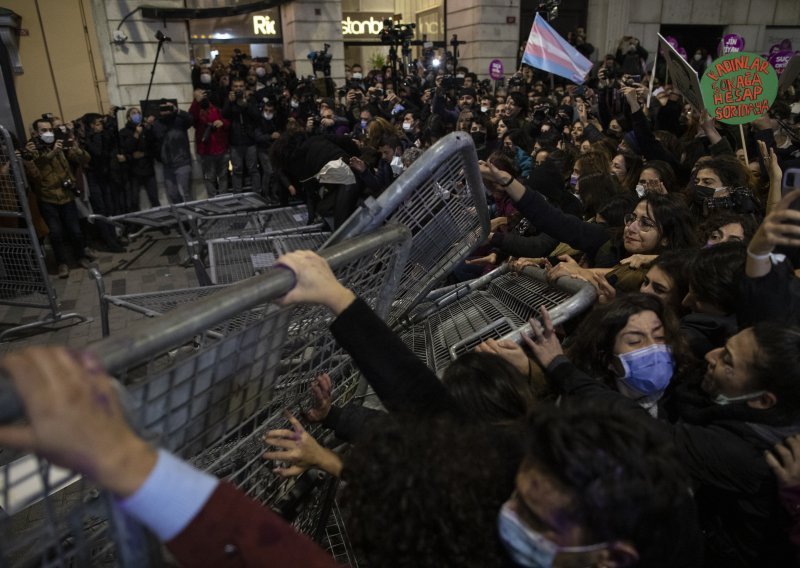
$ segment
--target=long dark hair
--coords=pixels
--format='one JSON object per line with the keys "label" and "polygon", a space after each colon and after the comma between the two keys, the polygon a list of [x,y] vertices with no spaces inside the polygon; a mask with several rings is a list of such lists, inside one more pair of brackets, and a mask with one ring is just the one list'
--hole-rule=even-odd
{"label": "long dark hair", "polygon": [[[654,252],[683,248],[697,247],[697,235],[694,218],[683,200],[674,196],[650,193],[641,198],[638,203],[646,202],[653,219],[656,223],[659,234],[659,242],[658,249]],[[665,245],[659,243],[666,239]]]}
{"label": "long dark hair", "polygon": [[613,350],[617,335],[627,324],[631,316],[647,311],[652,311],[657,315],[664,327],[665,343],[671,347],[678,367],[677,377],[691,361],[685,342],[679,331],[679,323],[677,317],[663,305],[657,297],[639,293],[634,293],[618,297],[606,304],[596,306],[581,323],[575,333],[574,340],[568,348],[568,356],[576,366],[594,377],[610,381],[614,379],[609,368],[614,356]]}
{"label": "long dark hair", "polygon": [[529,380],[507,361],[494,354],[470,352],[462,355],[448,367],[443,376],[442,381],[465,415],[477,422],[502,425],[517,421],[524,417],[534,404],[535,396]]}

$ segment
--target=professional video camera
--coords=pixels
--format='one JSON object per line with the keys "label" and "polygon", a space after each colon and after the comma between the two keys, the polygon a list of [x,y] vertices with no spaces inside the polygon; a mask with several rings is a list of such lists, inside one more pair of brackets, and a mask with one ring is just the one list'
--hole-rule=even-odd
{"label": "professional video camera", "polygon": [[399,23],[395,24],[391,19],[385,19],[383,23],[383,29],[379,34],[380,42],[387,44],[398,44],[412,39],[414,34],[414,29],[416,28],[416,24],[412,23]]}
{"label": "professional video camera", "polygon": [[332,55],[329,51],[330,45],[325,42],[323,49],[319,51],[312,51],[306,57],[312,62],[312,66],[314,73],[321,73],[326,77],[330,76],[331,68]]}

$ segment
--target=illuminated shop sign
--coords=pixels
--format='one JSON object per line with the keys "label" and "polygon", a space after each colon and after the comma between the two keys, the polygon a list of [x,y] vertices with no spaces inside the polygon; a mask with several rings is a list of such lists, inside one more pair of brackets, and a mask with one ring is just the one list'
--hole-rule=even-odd
{"label": "illuminated shop sign", "polygon": [[265,16],[257,15],[253,17],[253,32],[256,36],[261,35],[277,35],[276,26],[277,22],[271,19],[269,15]]}
{"label": "illuminated shop sign", "polygon": [[344,12],[342,22],[342,33],[345,41],[359,38],[368,39],[377,39],[378,35],[383,29],[383,24],[384,20],[393,18],[393,14],[389,13],[377,13],[366,14],[357,12],[351,13]]}

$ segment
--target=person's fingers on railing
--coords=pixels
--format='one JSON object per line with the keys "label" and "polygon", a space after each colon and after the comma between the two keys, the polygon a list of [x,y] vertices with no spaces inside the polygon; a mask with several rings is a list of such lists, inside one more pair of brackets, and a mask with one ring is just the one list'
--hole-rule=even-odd
{"label": "person's fingers on railing", "polygon": [[134,433],[127,421],[112,380],[95,359],[73,353],[62,347],[33,347],[7,355],[0,363],[8,374],[23,404],[29,424],[22,427],[18,425],[0,427],[0,444],[30,450],[56,464],[88,475],[102,486],[121,496],[127,496],[139,488],[155,465],[157,452]]}
{"label": "person's fingers on railing", "polygon": [[277,302],[281,305],[288,305],[300,303],[324,304],[337,315],[353,301],[355,296],[352,292],[340,284],[327,262],[317,254],[311,251],[305,250],[291,252],[278,258],[275,266],[287,268],[294,272],[296,281],[295,285],[291,291]]}

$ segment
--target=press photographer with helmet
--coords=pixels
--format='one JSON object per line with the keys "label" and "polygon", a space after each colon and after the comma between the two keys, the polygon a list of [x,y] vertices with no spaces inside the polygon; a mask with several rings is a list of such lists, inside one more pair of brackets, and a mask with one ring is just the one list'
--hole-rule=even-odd
{"label": "press photographer with helmet", "polygon": [[64,132],[54,130],[52,115],[46,114],[33,122],[31,138],[22,154],[24,160],[34,163],[40,174],[39,178],[32,181],[33,190],[38,200],[39,208],[49,230],[50,241],[58,268],[58,276],[65,279],[70,275],[66,250],[66,241],[72,246],[73,257],[83,268],[88,268],[91,262],[80,227],[78,210],[75,202],[77,185],[71,170],[72,165],[85,167],[90,161],[90,155],[77,145],[68,130]]}

